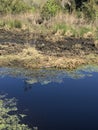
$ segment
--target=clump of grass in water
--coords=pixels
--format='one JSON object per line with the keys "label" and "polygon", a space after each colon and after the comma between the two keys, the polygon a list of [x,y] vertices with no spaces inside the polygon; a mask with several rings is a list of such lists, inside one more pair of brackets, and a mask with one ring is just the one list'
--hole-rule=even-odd
{"label": "clump of grass in water", "polygon": [[16,101],[15,98],[11,99],[7,99],[5,95],[0,95],[0,130],[6,130],[4,129],[9,130],[31,130],[28,126],[24,124],[20,124],[20,118],[18,117],[20,116],[22,118],[26,115],[18,114],[20,115],[19,116],[16,114],[10,114],[11,112],[16,113],[17,109],[16,105]]}

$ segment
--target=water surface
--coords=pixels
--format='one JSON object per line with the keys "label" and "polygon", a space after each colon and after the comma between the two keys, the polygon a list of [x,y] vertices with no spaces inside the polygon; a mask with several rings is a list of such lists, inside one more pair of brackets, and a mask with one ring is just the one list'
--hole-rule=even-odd
{"label": "water surface", "polygon": [[87,67],[82,69],[71,72],[66,71],[62,70],[37,70],[29,71],[21,69],[14,69],[1,68],[0,71],[0,92],[3,93],[8,93],[8,97],[11,98],[15,97],[18,101],[17,103],[20,114],[21,112],[27,114],[27,117],[25,117],[24,122],[27,123],[33,130],[33,126],[37,126],[39,130],[98,130],[98,73],[96,68],[91,67]]}

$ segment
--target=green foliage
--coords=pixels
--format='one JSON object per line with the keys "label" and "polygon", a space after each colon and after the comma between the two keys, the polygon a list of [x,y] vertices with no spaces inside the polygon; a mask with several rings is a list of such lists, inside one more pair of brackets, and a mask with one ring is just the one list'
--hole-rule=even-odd
{"label": "green foliage", "polygon": [[75,28],[77,27],[75,26],[72,25],[72,26],[65,24],[57,24],[53,27],[54,29],[54,33],[60,35],[64,35],[68,37],[89,37],[89,35],[92,35],[90,37],[95,36],[93,37],[98,37],[98,31],[96,28],[96,34],[94,34],[94,32],[93,28],[92,28],[88,26],[89,27],[83,26]]}
{"label": "green foliage", "polygon": [[96,3],[92,0],[92,2],[86,2],[88,3],[85,2],[83,3],[82,10],[85,18],[89,20],[95,20],[96,14],[95,5],[94,7],[95,4]]}
{"label": "green foliage", "polygon": [[54,32],[58,32],[58,29],[60,31],[61,30],[63,35],[67,35],[66,36],[68,35],[76,37],[77,36],[77,32],[76,29],[72,28],[73,27],[65,24],[58,24],[54,26]]}
{"label": "green foliage", "polygon": [[21,29],[22,27],[22,22],[19,20],[18,20],[14,19],[16,20],[9,20],[3,21],[5,20],[0,21],[0,27],[2,28],[3,27],[11,29],[16,28],[17,28]]}
{"label": "green foliage", "polygon": [[36,7],[32,6],[30,9],[30,10],[32,13],[36,11]]}
{"label": "green foliage", "polygon": [[[22,114],[17,115],[16,113],[17,113],[16,101],[13,97],[13,99],[7,99],[4,95],[0,95],[0,130],[32,130],[26,125],[21,123],[21,125],[20,122],[21,122],[20,117],[22,118],[26,115],[20,115]],[[15,114],[8,114],[12,112]]]}
{"label": "green foliage", "polygon": [[5,26],[5,22],[1,20],[0,23],[0,27],[4,27]]}
{"label": "green foliage", "polygon": [[83,35],[89,33],[87,32],[92,32],[90,28],[85,27],[81,27],[80,29],[79,27],[78,33],[80,34],[77,34],[81,37],[83,37]]}
{"label": "green foliage", "polygon": [[13,20],[15,21],[9,21],[9,24],[11,28],[22,28],[22,25],[21,21],[17,20]]}
{"label": "green foliage", "polygon": [[95,0],[95,2],[98,6],[98,0]]}
{"label": "green foliage", "polygon": [[61,10],[61,6],[55,1],[57,0],[48,0],[41,9],[41,16],[43,19],[47,19],[52,18],[50,17],[57,15],[55,14]]}
{"label": "green foliage", "polygon": [[54,31],[57,32],[59,30],[63,30],[64,34],[68,29],[69,27],[65,24],[56,24],[54,27]]}
{"label": "green foliage", "polygon": [[4,14],[8,12],[12,12],[11,11],[10,5],[12,1],[10,0],[0,0],[0,14]]}
{"label": "green foliage", "polygon": [[0,14],[14,13],[18,13],[25,12],[28,10],[29,10],[30,7],[22,0],[0,0]]}
{"label": "green foliage", "polygon": [[12,13],[16,13],[25,12],[28,10],[29,10],[29,6],[26,4],[21,0],[17,0],[17,2],[16,0],[12,6]]}

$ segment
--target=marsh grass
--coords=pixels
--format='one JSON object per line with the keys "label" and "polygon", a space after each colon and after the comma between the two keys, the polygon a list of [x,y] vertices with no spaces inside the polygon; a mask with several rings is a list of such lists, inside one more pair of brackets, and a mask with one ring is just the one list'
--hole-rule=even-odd
{"label": "marsh grass", "polygon": [[8,20],[10,21],[6,21],[5,26],[10,29],[16,28],[21,29],[22,28],[22,24],[21,21],[17,20]]}
{"label": "marsh grass", "polygon": [[27,30],[28,28],[29,32],[34,32],[38,33],[41,32],[43,34],[48,33],[46,34],[50,34],[50,32],[54,32],[54,34],[58,32],[60,32],[59,35],[67,36],[78,37],[89,37],[88,33],[89,34],[93,33],[89,36],[91,37],[95,39],[97,39],[98,37],[98,18],[96,18],[94,22],[90,21],[89,22],[85,20],[86,19],[82,16],[79,18],[76,13],[72,13],[72,14],[60,12],[58,13],[53,17],[52,17],[48,20],[43,20],[41,24],[40,25],[37,21],[41,19],[40,14],[38,10],[34,11],[36,12],[30,13],[18,14],[14,15],[8,14],[5,16],[1,16],[0,24],[0,28],[10,29],[14,29]]}

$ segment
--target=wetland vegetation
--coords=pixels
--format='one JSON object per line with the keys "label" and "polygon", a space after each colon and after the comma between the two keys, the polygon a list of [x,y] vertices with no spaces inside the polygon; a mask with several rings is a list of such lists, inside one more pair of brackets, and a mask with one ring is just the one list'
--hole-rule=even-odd
{"label": "wetland vegetation", "polygon": [[62,0],[63,1],[49,0],[38,1],[30,0],[14,0],[12,3],[12,0],[8,0],[6,1],[0,1],[0,18],[1,16],[0,23],[0,66],[10,66],[30,68],[30,69],[37,68],[61,68],[72,69],[76,68],[80,65],[89,64],[97,64],[98,58],[97,54],[98,44],[98,1],[92,0],[83,1],[77,2],[79,1],[74,1],[68,0],[70,1]]}
{"label": "wetland vegetation", "polygon": [[[62,86],[66,86],[66,81],[73,91],[72,95],[76,102],[74,103],[78,103],[78,95],[76,100],[73,93],[77,94],[69,82],[69,80],[65,80],[66,75],[72,78],[76,79],[83,78],[85,74],[77,73],[73,73],[78,69],[85,66],[92,66],[91,68],[98,65],[98,0],[42,0],[0,0],[0,65],[0,92],[4,89],[14,97],[11,90],[7,91],[7,85],[3,85],[6,78],[8,78],[8,83],[14,83],[16,92],[13,88],[11,88],[16,96],[21,100],[21,103],[27,100],[24,104],[28,105],[31,109],[37,109],[35,117],[39,113],[37,120],[39,120],[39,123],[35,121],[36,118],[33,119],[34,113],[30,110],[32,117],[33,122],[33,126],[31,124],[22,122],[26,114],[18,112],[17,104],[15,99],[8,98],[0,93],[0,129],[3,130],[27,130],[31,129],[38,130],[38,127],[32,127],[38,125],[39,125],[41,130],[49,130],[50,125],[46,122],[47,126],[42,127],[40,123],[40,114],[39,108],[43,108],[42,113],[47,114],[46,110],[49,112],[48,108],[46,106],[45,113],[43,112],[44,108],[40,105],[40,99],[44,101],[43,104],[44,107],[44,102],[50,108],[53,104],[50,103],[50,106],[44,99],[48,100],[52,102],[50,95],[48,95],[48,91],[44,90],[47,94],[47,96],[40,89],[40,87],[50,85],[49,93],[53,92],[52,91],[51,87],[54,83],[54,86],[61,86],[60,92],[64,95],[64,99],[63,99],[61,94],[59,98],[56,99],[60,100],[67,99],[62,90]],[[17,90],[19,83],[19,79],[16,77],[22,74],[23,79],[21,84],[24,85],[24,90],[26,91],[32,88],[35,92],[35,96],[31,96],[34,104],[38,100],[38,106],[33,107],[28,104],[30,97],[26,95],[25,97],[21,91],[21,95],[25,98],[22,100],[18,95],[19,94]],[[87,86],[85,86],[86,83],[90,86],[88,76],[90,78],[91,74],[86,75],[87,79],[83,80],[84,81],[82,94],[85,95],[86,102],[87,100],[86,94],[84,93],[85,89],[88,90]],[[55,119],[59,112],[53,117],[56,121],[61,123],[59,127],[54,126],[56,124],[52,124],[51,129],[52,130],[52,126],[57,130],[63,128],[64,124],[58,120]],[[87,126],[87,127],[92,129],[97,128],[97,120],[94,120],[96,125],[94,126],[92,120],[89,120],[92,125],[91,127]],[[83,82],[79,80],[80,84],[76,84],[75,88],[81,95],[81,99],[84,98],[81,94],[78,88],[81,83]],[[63,87],[69,94],[71,97],[69,88]],[[36,88],[40,91],[39,95],[36,94]],[[97,96],[91,85],[90,88],[97,97]],[[65,108],[66,105],[61,104],[61,109]],[[91,108],[90,103],[86,103],[87,104],[86,109],[87,110],[89,105]],[[72,104],[72,101],[66,93],[68,99]],[[37,99],[41,92],[42,93],[42,97]],[[80,102],[85,106],[85,100]],[[58,110],[60,102],[59,104],[56,104],[58,108],[53,107]],[[66,101],[68,108],[70,108],[69,103]],[[58,88],[56,93],[55,91],[54,95],[57,94],[58,96]],[[19,68],[17,72],[15,72],[15,68]],[[96,82],[96,74],[94,73],[95,77],[94,81]],[[16,85],[14,80],[15,77],[17,81]],[[57,101],[52,94],[53,99],[57,102]],[[89,98],[92,93],[89,91]],[[94,117],[95,117],[97,112],[95,110]],[[70,80],[75,84],[75,80]],[[13,79],[9,80],[11,75]],[[93,95],[93,98],[96,102],[96,99]],[[37,86],[33,89],[33,85]],[[48,123],[50,121],[50,117],[49,120],[47,118]],[[95,107],[97,106],[91,102]],[[89,116],[90,115],[87,111],[86,112]],[[73,129],[76,127],[72,125]],[[92,78],[91,83],[92,84],[93,80]],[[71,108],[74,108],[73,104]],[[78,125],[77,128],[81,128]],[[67,125],[66,128],[70,128]],[[83,127],[86,128],[85,124]],[[6,67],[8,67],[6,72]],[[1,79],[3,77],[4,75],[4,79]],[[95,89],[97,89],[95,84]],[[43,94],[45,98],[43,99]],[[81,117],[81,112],[79,113]],[[64,117],[62,112],[62,117]],[[79,117],[76,115],[77,119]],[[63,82],[63,78],[64,80],[64,85]],[[45,121],[45,118],[42,119]]]}
{"label": "wetland vegetation", "polygon": [[21,122],[22,118],[23,118],[27,115],[19,114],[18,112],[17,105],[16,107],[16,102],[15,98],[10,99],[6,98],[6,95],[4,94],[0,94],[0,130],[18,130],[16,129],[23,130],[31,130],[28,126],[22,123]]}
{"label": "wetland vegetation", "polygon": [[[70,130],[72,129],[74,130],[79,129],[88,130],[97,129],[98,127],[98,110],[98,103],[97,105],[98,97],[97,91],[98,89],[98,84],[97,80],[98,74],[98,66],[84,66],[83,68],[79,68],[73,71],[69,71],[53,69],[43,69],[29,70],[21,68],[22,69],[8,68],[0,68],[0,129],[3,130],[18,130],[16,129],[23,130],[29,130],[27,129],[36,130],[53,130],[66,129]],[[8,93],[8,95],[4,95],[4,93]]]}

